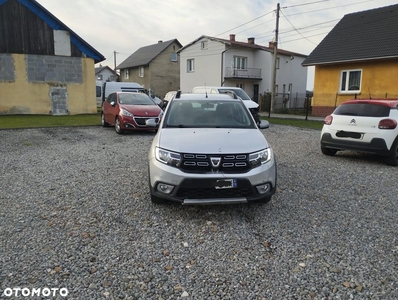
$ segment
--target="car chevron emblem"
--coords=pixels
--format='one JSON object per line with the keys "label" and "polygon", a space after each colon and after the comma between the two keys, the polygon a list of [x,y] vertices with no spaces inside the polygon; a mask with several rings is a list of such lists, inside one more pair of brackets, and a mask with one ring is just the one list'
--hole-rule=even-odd
{"label": "car chevron emblem", "polygon": [[356,120],[354,119],[352,119],[349,124],[352,125],[356,125]]}
{"label": "car chevron emblem", "polygon": [[221,157],[212,157],[210,158],[211,162],[211,163],[214,168],[218,168],[220,164],[221,161]]}

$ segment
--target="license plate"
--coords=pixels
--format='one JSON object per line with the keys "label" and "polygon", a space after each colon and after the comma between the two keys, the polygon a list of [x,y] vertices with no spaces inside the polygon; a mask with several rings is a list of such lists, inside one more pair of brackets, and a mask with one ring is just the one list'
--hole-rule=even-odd
{"label": "license plate", "polygon": [[215,184],[215,189],[221,189],[236,188],[237,186],[237,180],[235,179],[223,179],[221,180],[217,180]]}

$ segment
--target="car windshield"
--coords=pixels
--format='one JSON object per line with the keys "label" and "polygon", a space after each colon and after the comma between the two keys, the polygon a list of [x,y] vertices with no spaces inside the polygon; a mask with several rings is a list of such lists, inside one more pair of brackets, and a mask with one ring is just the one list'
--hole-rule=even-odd
{"label": "car windshield", "polygon": [[155,105],[155,104],[150,97],[145,94],[141,93],[119,93],[119,103],[125,105]]}
{"label": "car windshield", "polygon": [[336,108],[334,112],[335,115],[360,116],[365,117],[385,117],[389,116],[390,109],[388,106],[369,103],[351,103],[349,104],[343,104]]}
{"label": "car windshield", "polygon": [[173,100],[169,108],[168,108],[163,126],[166,127],[178,127],[183,128],[187,127],[192,128],[257,128],[250,114],[241,101],[209,100]]}
{"label": "car windshield", "polygon": [[243,89],[232,89],[224,88],[222,89],[220,88],[218,89],[220,93],[224,93],[228,91],[232,91],[233,92],[239,97],[243,100],[251,100],[251,99]]}

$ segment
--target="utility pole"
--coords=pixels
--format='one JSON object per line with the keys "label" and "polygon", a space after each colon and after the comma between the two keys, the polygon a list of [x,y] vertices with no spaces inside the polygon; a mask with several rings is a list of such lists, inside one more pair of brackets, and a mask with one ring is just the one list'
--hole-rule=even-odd
{"label": "utility pole", "polygon": [[277,62],[277,53],[278,41],[279,21],[280,9],[280,5],[278,2],[277,6],[276,15],[276,22],[275,37],[273,43],[273,51],[274,56],[273,69],[272,81],[271,94],[271,101],[269,111],[269,118],[272,110],[273,113],[274,107],[275,98],[276,90],[276,82]]}
{"label": "utility pole", "polygon": [[114,71],[116,74],[116,56],[117,52],[115,50],[114,52]]}

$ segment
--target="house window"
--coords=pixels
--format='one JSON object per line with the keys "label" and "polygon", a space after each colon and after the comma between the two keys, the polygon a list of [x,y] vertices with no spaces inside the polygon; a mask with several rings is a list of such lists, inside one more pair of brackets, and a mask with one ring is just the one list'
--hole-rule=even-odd
{"label": "house window", "polygon": [[116,81],[116,75],[110,75],[109,78],[110,81]]}
{"label": "house window", "polygon": [[171,53],[171,57],[170,58],[172,62],[177,62],[178,60],[178,58],[177,53]]}
{"label": "house window", "polygon": [[356,93],[360,92],[361,88],[361,80],[362,70],[345,70],[341,72],[340,83],[340,92],[352,93]]}
{"label": "house window", "polygon": [[280,59],[281,58],[277,57],[276,65],[276,69],[279,69],[280,67]]}
{"label": "house window", "polygon": [[102,80],[103,79],[103,75],[102,74],[98,74],[97,76],[97,80]]}
{"label": "house window", "polygon": [[187,62],[187,72],[193,72],[195,71],[194,64],[194,59],[188,59]]}
{"label": "house window", "polygon": [[144,67],[140,66],[142,67],[139,67],[138,72],[139,77],[144,77]]}
{"label": "house window", "polygon": [[237,69],[246,69],[247,67],[247,57],[235,56],[234,57],[234,68]]}
{"label": "house window", "polygon": [[245,88],[245,87],[244,83],[238,83],[237,82],[236,87],[240,88],[244,90]]}
{"label": "house window", "polygon": [[289,83],[289,88],[288,92],[291,93],[293,89],[293,84]]}
{"label": "house window", "polygon": [[278,95],[278,87],[279,89],[278,85],[275,85],[275,95]]}
{"label": "house window", "polygon": [[125,79],[129,79],[129,69],[125,69],[125,73],[124,71],[125,75]]}
{"label": "house window", "polygon": [[201,43],[201,47],[202,51],[203,49],[207,49],[208,47],[208,41],[202,41]]}

